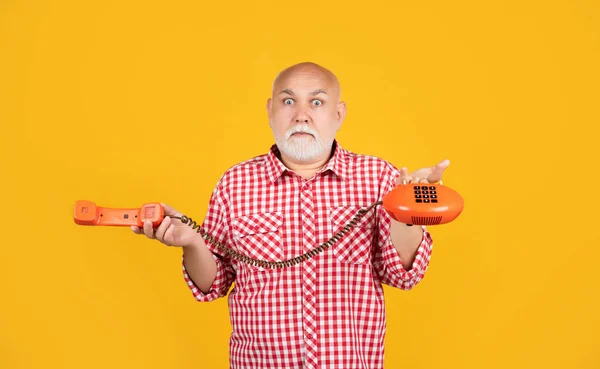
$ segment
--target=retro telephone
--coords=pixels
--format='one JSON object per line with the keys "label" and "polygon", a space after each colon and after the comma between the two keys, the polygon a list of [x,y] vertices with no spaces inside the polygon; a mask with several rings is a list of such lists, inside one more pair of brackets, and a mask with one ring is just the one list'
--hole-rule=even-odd
{"label": "retro telephone", "polygon": [[[192,219],[184,215],[170,217],[177,219],[195,229],[205,240],[215,246],[226,255],[236,260],[256,266],[267,268],[281,268],[295,265],[312,257],[330,247],[354,227],[359,220],[368,212],[377,206],[382,205],[385,211],[395,220],[409,225],[437,225],[451,222],[461,214],[464,206],[464,200],[455,190],[443,185],[440,180],[439,184],[419,183],[399,184],[379,201],[360,211],[345,226],[326,242],[306,253],[291,259],[277,262],[254,259],[228,247],[212,237]],[[144,221],[149,220],[155,228],[159,226],[165,216],[163,207],[158,203],[147,203],[138,208],[111,208],[98,206],[94,202],[86,200],[78,200],[75,205],[74,212],[74,222],[79,225],[96,226],[134,226],[143,227]]]}

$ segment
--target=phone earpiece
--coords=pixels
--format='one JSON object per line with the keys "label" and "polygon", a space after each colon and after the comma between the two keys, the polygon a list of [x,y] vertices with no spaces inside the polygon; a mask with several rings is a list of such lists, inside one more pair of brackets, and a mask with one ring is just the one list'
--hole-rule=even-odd
{"label": "phone earpiece", "polygon": [[457,191],[443,185],[441,181],[437,184],[419,183],[400,184],[387,194],[382,199],[384,209],[392,218],[399,222],[412,225],[435,225],[448,223],[456,219],[461,213],[464,206],[464,201]]}

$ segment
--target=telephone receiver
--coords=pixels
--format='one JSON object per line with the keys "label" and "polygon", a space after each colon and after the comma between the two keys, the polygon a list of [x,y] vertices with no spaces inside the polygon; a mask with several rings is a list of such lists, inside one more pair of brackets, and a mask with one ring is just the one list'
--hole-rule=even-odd
{"label": "telephone receiver", "polygon": [[[381,201],[372,205],[382,204],[385,211],[395,220],[409,225],[437,225],[451,222],[461,214],[464,206],[464,201],[457,191],[442,185],[441,181],[437,184],[414,183],[406,184],[400,184],[383,197]],[[144,221],[149,220],[154,227],[158,227],[164,218],[164,210],[160,203],[147,203],[138,208],[118,208],[102,207],[89,200],[77,200],[74,209],[74,222],[79,225],[100,226],[134,226],[143,227]]]}
{"label": "telephone receiver", "polygon": [[164,218],[164,210],[160,203],[148,203],[144,204],[139,208],[113,208],[98,206],[93,201],[83,200],[77,200],[74,209],[74,222],[79,225],[96,226],[134,226],[143,227],[144,221],[149,220],[155,228],[158,227]]}

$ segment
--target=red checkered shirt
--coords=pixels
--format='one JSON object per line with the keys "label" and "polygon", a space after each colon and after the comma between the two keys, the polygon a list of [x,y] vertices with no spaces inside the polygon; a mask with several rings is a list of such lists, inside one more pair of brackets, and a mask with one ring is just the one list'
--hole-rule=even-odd
{"label": "red checkered shirt", "polygon": [[[247,369],[282,368],[333,368],[372,369],[383,368],[386,325],[384,297],[382,283],[408,291],[421,281],[428,266],[432,249],[432,239],[425,227],[412,267],[405,271],[390,238],[391,217],[379,206],[366,214],[353,230],[338,242],[308,261],[287,268],[271,269],[248,265],[219,255],[219,250],[209,244],[217,264],[217,274],[210,291],[204,295],[187,275],[183,264],[184,278],[197,301],[207,302],[227,295],[230,287],[235,285],[228,296],[232,330],[229,343],[230,367]],[[393,188],[399,172],[394,166],[379,158],[349,152],[336,143],[336,148],[331,160],[312,178],[307,180],[287,169],[277,157],[278,151],[275,144],[268,153],[233,166],[222,177],[213,191],[203,226],[211,235],[227,245],[253,258],[272,261],[286,260],[300,255],[327,241],[361,209],[370,206]]]}

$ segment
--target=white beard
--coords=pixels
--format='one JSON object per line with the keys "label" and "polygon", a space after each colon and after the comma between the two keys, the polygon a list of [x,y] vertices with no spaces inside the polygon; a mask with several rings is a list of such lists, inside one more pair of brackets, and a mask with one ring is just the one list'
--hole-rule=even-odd
{"label": "white beard", "polygon": [[[307,125],[295,125],[285,133],[285,137],[275,137],[276,144],[280,151],[291,158],[295,161],[301,163],[309,162],[317,159],[322,155],[324,155],[330,151],[333,143],[333,139],[322,140],[318,135],[318,134]],[[303,132],[311,134],[313,137],[308,136],[298,137],[290,137],[297,132]]]}

